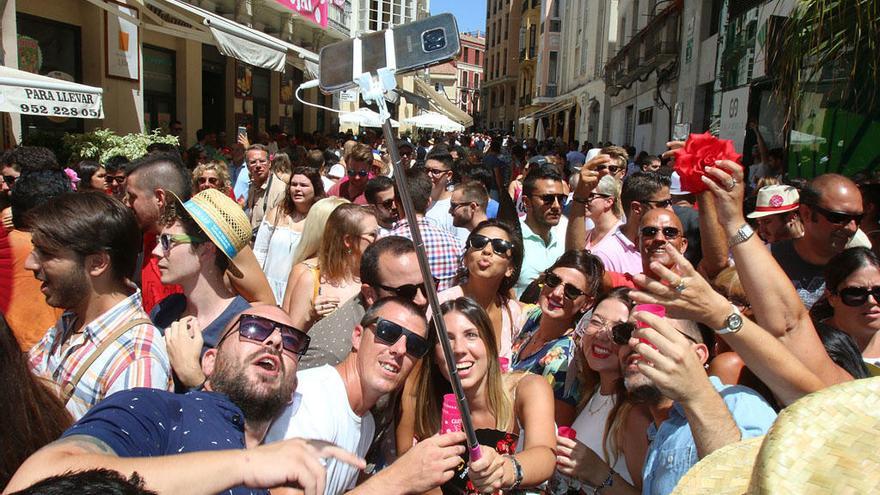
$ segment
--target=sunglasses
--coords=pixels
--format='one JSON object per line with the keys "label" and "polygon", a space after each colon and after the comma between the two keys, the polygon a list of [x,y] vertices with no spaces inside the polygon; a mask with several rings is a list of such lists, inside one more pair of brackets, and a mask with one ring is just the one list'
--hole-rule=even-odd
{"label": "sunglasses", "polygon": [[840,290],[838,294],[844,304],[848,306],[855,307],[861,306],[867,302],[869,295],[874,297],[874,300],[880,302],[880,286],[874,286],[869,288],[863,287],[847,287]]}
{"label": "sunglasses", "polygon": [[602,165],[597,165],[596,170],[600,172],[605,170],[607,169],[611,174],[615,174],[619,172],[623,168],[620,166],[610,166],[602,164]]}
{"label": "sunglasses", "polygon": [[611,196],[606,194],[596,193],[591,193],[587,198],[587,202],[590,202],[598,198],[610,198]]}
{"label": "sunglasses", "polygon": [[647,204],[653,208],[667,208],[673,204],[673,202],[671,198],[668,199],[660,200],[653,201],[655,200],[643,200],[637,201],[641,203]]}
{"label": "sunglasses", "polygon": [[116,183],[121,184],[124,182],[125,178],[124,176],[111,176],[109,175],[105,177],[105,181],[109,184],[111,184]]}
{"label": "sunglasses", "polygon": [[809,205],[810,208],[818,212],[829,222],[838,225],[847,225],[853,220],[857,226],[861,221],[863,217],[863,214],[851,214],[829,210],[816,205]]}
{"label": "sunglasses", "polygon": [[[423,296],[427,299],[427,290],[424,284],[404,284],[397,287],[392,287],[379,284],[378,287],[384,290],[392,293],[399,297],[409,300],[413,300],[419,291],[421,291]],[[435,288],[439,285],[439,280],[435,279],[433,280]]]}
{"label": "sunglasses", "polygon": [[377,205],[375,206],[380,206],[388,210],[391,210],[395,205],[395,199],[391,198],[375,204]]}
{"label": "sunglasses", "polygon": [[216,185],[218,182],[218,178],[214,177],[200,177],[196,180],[198,184],[206,184]]}
{"label": "sunglasses", "polygon": [[[563,294],[566,299],[573,301],[578,297],[587,295],[586,293],[573,285],[569,283],[564,283],[563,288]],[[563,283],[562,278],[552,272],[548,271],[549,272],[544,272],[543,277],[544,285],[550,289],[553,290]]]}
{"label": "sunglasses", "polygon": [[425,168],[426,172],[430,175],[434,176],[438,176],[450,171],[451,170],[445,170],[430,168]]}
{"label": "sunglasses", "polygon": [[[613,342],[622,346],[628,344],[633,332],[636,328],[636,324],[633,322],[623,322],[615,325],[611,328]],[[691,342],[698,344],[696,340],[690,336],[680,331],[678,332]]]}
{"label": "sunglasses", "polygon": [[650,226],[646,226],[641,228],[641,236],[645,238],[654,238],[658,232],[662,232],[663,236],[668,240],[672,240],[676,239],[680,237],[681,233],[680,229],[673,227],[662,227],[662,228]]}
{"label": "sunglasses", "polygon": [[369,175],[369,171],[361,169],[361,170],[354,171],[356,170],[347,170],[347,175],[352,178],[356,176],[363,177],[365,177]]}
{"label": "sunglasses", "polygon": [[[236,322],[240,338],[259,343],[263,342],[273,334],[277,328],[281,333],[283,350],[294,356],[301,357],[307,352],[310,342],[310,337],[304,332],[291,326],[283,324],[261,316],[248,314],[242,314]],[[218,349],[226,338],[234,332],[230,331],[217,344]]]}
{"label": "sunglasses", "polygon": [[555,202],[558,202],[560,206],[564,206],[568,195],[562,194],[545,194],[541,195],[532,195],[538,198],[546,205],[551,205]]}
{"label": "sunglasses", "polygon": [[491,238],[477,234],[473,234],[467,241],[468,248],[478,250],[484,249],[487,244],[491,243],[493,252],[498,255],[507,255],[511,253],[513,245],[510,241],[498,238]]}
{"label": "sunglasses", "polygon": [[181,244],[201,243],[206,241],[206,239],[195,236],[190,236],[186,234],[159,234],[159,240],[163,250],[167,253],[174,245]]}
{"label": "sunglasses", "polygon": [[11,188],[14,184],[16,181],[17,177],[12,175],[3,175],[2,178],[6,185]]}
{"label": "sunglasses", "polygon": [[378,339],[387,345],[391,346],[398,342],[401,336],[406,336],[406,353],[416,359],[420,359],[429,351],[430,347],[426,338],[419,335],[394,322],[379,317],[376,322],[364,326],[367,327],[372,327],[375,334]]}
{"label": "sunglasses", "polygon": [[450,214],[454,213],[458,208],[469,205],[473,202],[459,202],[461,203],[450,202],[450,206],[449,211]]}

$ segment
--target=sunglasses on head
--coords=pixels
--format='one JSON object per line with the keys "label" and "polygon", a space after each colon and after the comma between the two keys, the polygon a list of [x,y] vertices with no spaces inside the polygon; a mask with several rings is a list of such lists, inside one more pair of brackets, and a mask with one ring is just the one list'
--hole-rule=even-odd
{"label": "sunglasses on head", "polygon": [[558,202],[560,206],[564,206],[568,195],[562,194],[544,194],[542,195],[534,195],[532,196],[537,197],[546,205],[551,205],[555,202]]}
{"label": "sunglasses on head", "polygon": [[429,350],[429,344],[426,338],[421,336],[398,324],[380,317],[375,323],[364,325],[366,327],[372,327],[375,334],[378,339],[387,345],[391,346],[398,342],[401,336],[406,336],[406,353],[416,359],[422,358]]}
{"label": "sunglasses on head", "polygon": [[478,250],[484,249],[487,244],[491,243],[492,249],[495,254],[502,255],[507,255],[511,253],[513,245],[510,241],[498,238],[489,238],[489,237],[473,233],[467,241],[468,248]]}
{"label": "sunglasses on head", "polygon": [[[563,288],[563,294],[566,299],[572,301],[581,296],[585,296],[587,293],[569,283],[564,283]],[[562,278],[552,272],[548,271],[543,274],[544,285],[550,289],[553,290],[563,283]]]}
{"label": "sunglasses on head", "polygon": [[353,177],[357,176],[361,177],[365,177],[369,175],[369,171],[361,169],[362,170],[347,170],[347,174],[349,177]]}
{"label": "sunglasses on head", "polygon": [[642,237],[647,238],[654,238],[658,232],[662,232],[663,236],[668,240],[676,239],[682,234],[679,228],[669,226],[660,228],[651,226],[641,227],[641,233]]}
{"label": "sunglasses on head", "polygon": [[[253,342],[262,343],[273,334],[277,328],[281,334],[283,351],[298,357],[303,356],[309,348],[310,338],[306,333],[289,325],[283,324],[261,316],[249,314],[242,314],[236,322],[240,339],[245,339]],[[217,347],[230,335],[235,331],[231,330],[218,342]]]}
{"label": "sunglasses on head", "polygon": [[861,306],[867,302],[869,295],[874,297],[875,302],[880,302],[880,286],[874,286],[869,288],[865,287],[847,287],[838,291],[838,294],[844,304],[848,306],[855,307]]}
{"label": "sunglasses on head", "polygon": [[[636,324],[633,322],[623,322],[615,325],[611,328],[613,342],[622,346],[628,344],[631,337],[636,328]],[[696,344],[700,342],[683,332],[679,331],[679,333],[692,342]]]}
{"label": "sunglasses on head", "polygon": [[809,207],[822,215],[828,222],[838,225],[848,225],[850,221],[854,221],[857,226],[861,221],[863,217],[863,214],[852,214],[830,210],[824,208],[817,205],[809,205]]}

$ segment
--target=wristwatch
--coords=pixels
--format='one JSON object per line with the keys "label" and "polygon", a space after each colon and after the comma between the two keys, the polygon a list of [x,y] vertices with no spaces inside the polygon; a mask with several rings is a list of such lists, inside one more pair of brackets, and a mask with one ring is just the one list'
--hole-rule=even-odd
{"label": "wristwatch", "polygon": [[514,483],[507,489],[514,489],[518,488],[521,484],[523,480],[523,471],[521,466],[517,459],[512,455],[503,455],[511,461],[514,473]]}
{"label": "wristwatch", "polygon": [[726,319],[724,328],[714,330],[717,335],[735,334],[742,329],[744,322],[742,314],[736,306],[731,305],[732,312]]}
{"label": "wristwatch", "polygon": [[729,240],[728,244],[730,248],[734,248],[733,247],[746,241],[753,236],[755,232],[748,223],[743,224]]}

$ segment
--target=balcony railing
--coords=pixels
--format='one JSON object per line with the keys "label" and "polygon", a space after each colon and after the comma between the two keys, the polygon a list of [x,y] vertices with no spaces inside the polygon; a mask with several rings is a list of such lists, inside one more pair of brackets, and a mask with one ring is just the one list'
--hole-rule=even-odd
{"label": "balcony railing", "polygon": [[[634,82],[638,80],[644,81],[654,71],[672,64],[679,56],[678,24],[681,8],[680,2],[676,1],[649,20],[647,25],[634,35],[631,40],[618,51],[608,62],[605,66],[604,75],[607,91],[610,96],[615,96],[623,89],[631,87]],[[664,34],[672,34],[671,38],[663,39]],[[676,29],[669,29],[673,24]]]}

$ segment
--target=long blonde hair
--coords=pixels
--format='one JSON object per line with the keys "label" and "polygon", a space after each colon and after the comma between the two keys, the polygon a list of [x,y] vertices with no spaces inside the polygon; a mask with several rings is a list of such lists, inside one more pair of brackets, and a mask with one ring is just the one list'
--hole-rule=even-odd
{"label": "long blonde hair", "polygon": [[[465,316],[478,330],[479,335],[485,346],[488,361],[487,380],[487,388],[489,409],[495,415],[496,429],[507,431],[512,427],[515,418],[513,404],[502,376],[498,358],[498,349],[491,321],[483,308],[466,296],[443,302],[439,311],[443,315],[453,312],[458,312]],[[439,371],[439,366],[444,366],[443,362],[437,362],[433,349],[426,354],[416,376],[415,437],[420,440],[427,438],[435,434],[440,430],[442,401],[443,394],[451,393],[451,386]],[[438,345],[437,330],[432,319],[428,334],[429,343]]]}
{"label": "long blonde hair", "polygon": [[307,215],[303,225],[303,230],[300,240],[294,253],[292,265],[293,266],[306,260],[317,256],[319,249],[321,245],[325,226],[330,215],[339,205],[350,203],[348,200],[338,197],[328,197],[319,200],[313,204]]}
{"label": "long blonde hair", "polygon": [[[375,215],[371,208],[355,204],[339,205],[328,217],[320,247],[318,251],[318,260],[322,275],[329,281],[339,281],[349,276],[358,277],[361,253],[358,240],[361,234],[361,226],[365,217]],[[346,246],[346,239],[350,240],[351,246]]]}

